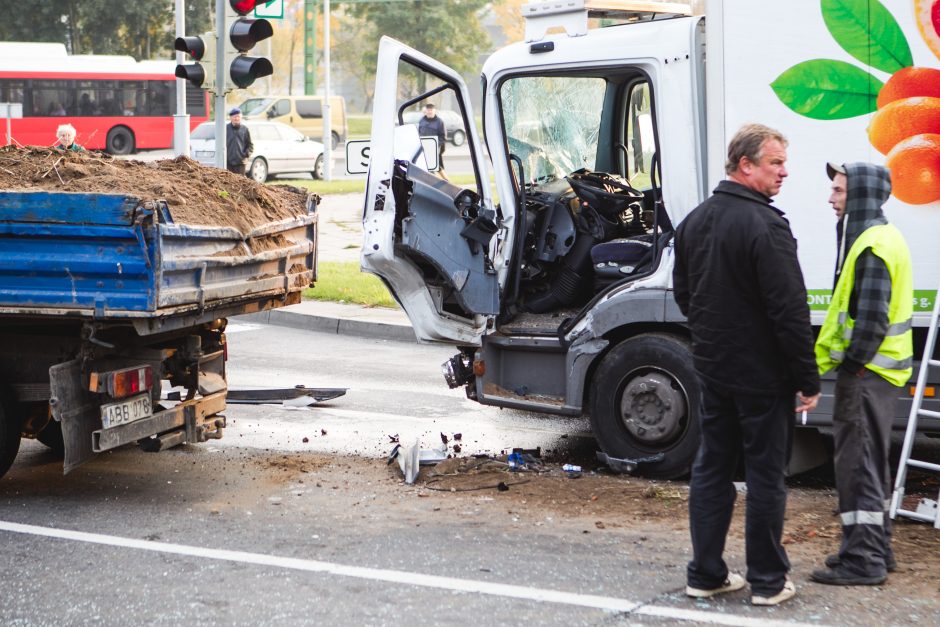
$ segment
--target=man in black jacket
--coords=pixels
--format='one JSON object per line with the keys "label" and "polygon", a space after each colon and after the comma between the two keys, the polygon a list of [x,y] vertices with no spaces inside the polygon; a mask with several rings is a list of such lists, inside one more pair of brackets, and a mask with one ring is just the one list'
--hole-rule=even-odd
{"label": "man in black jacket", "polygon": [[446,142],[446,128],[444,122],[436,113],[436,106],[432,103],[427,103],[424,108],[424,115],[419,121],[418,127],[420,136],[435,137],[438,139],[438,164],[439,172],[442,173],[444,168],[443,158]]}
{"label": "man in black jacket", "polygon": [[692,337],[694,362],[702,385],[701,423],[702,443],[693,467],[689,506],[693,556],[687,570],[687,595],[700,599],[743,588],[745,579],[729,570],[722,556],[736,496],[732,479],[743,454],[747,480],[746,539],[747,580],[751,587],[752,605],[776,605],[794,596],[795,588],[787,576],[790,565],[781,541],[786,501],[785,471],[793,441],[795,395],[800,399],[796,411],[815,409],[820,389],[804,282],[797,258],[796,244],[783,213],[770,204],[786,176],[786,140],[779,132],[755,123],[742,128],[728,144],[727,180],[720,182],[713,195],[687,216],[677,229],[673,279],[675,300],[687,318]]}
{"label": "man in black jacket", "polygon": [[227,170],[237,174],[246,174],[246,167],[250,154],[254,151],[249,129],[241,123],[242,113],[240,109],[236,107],[229,111],[230,121],[226,128],[226,152]]}

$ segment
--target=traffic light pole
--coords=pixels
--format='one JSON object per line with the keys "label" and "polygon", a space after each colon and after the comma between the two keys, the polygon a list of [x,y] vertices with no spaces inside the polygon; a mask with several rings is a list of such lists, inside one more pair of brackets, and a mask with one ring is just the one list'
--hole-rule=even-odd
{"label": "traffic light pole", "polygon": [[225,61],[225,45],[228,35],[225,31],[225,6],[226,0],[216,0],[216,20],[217,42],[216,57],[219,61],[216,68],[216,80],[217,90],[215,98],[215,166],[220,169],[226,169],[227,164],[226,155],[226,132],[225,73],[228,69]]}
{"label": "traffic light pole", "polygon": [[[186,79],[177,78],[176,83],[176,112],[174,116],[174,139],[173,143],[175,156],[189,155],[189,116],[186,111]],[[185,37],[185,0],[175,0],[175,17],[177,37]],[[176,51],[176,64],[182,64],[185,59],[183,51]]]}
{"label": "traffic light pole", "polygon": [[332,180],[332,133],[331,124],[332,120],[330,99],[331,95],[330,58],[330,25],[331,11],[330,0],[324,0],[324,61],[325,67],[324,88],[325,92],[322,105],[324,137],[324,178],[327,182]]}

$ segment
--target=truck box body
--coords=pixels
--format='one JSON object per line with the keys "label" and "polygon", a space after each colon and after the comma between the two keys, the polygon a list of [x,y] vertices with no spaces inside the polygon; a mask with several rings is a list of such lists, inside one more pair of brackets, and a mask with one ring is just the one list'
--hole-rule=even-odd
{"label": "truck box body", "polygon": [[227,387],[225,373],[225,317],[299,302],[302,289],[313,283],[316,273],[317,217],[312,196],[296,217],[260,224],[245,234],[235,228],[174,223],[171,209],[164,201],[144,201],[132,196],[90,193],[0,192],[0,476],[11,465],[22,435],[36,438],[64,455],[66,473],[102,451],[136,441],[151,451],[222,436]]}
{"label": "truck box body", "polygon": [[[149,203],[149,209],[134,197],[99,194],[33,192],[0,192],[0,312],[0,316],[78,316],[83,318],[137,320],[141,331],[149,330],[146,319],[243,312],[266,300],[298,302],[301,289],[313,281],[316,244],[315,213],[261,226],[246,235],[233,228],[175,224],[166,203]],[[254,252],[249,249],[252,241],[281,242],[276,248]]]}
{"label": "truck box body", "polygon": [[[470,194],[426,174],[416,129],[404,123],[403,112],[450,89],[466,120],[474,119],[466,88],[456,71],[387,37],[380,43],[369,176],[364,215],[363,268],[384,278],[406,310],[420,340],[455,344],[461,352],[444,366],[451,387],[465,385],[469,397],[481,403],[565,415],[589,414],[600,448],[612,458],[646,459],[639,468],[650,476],[677,477],[689,470],[698,443],[698,379],[692,368],[689,332],[671,294],[674,229],[724,177],[727,142],[744,123],[758,122],[779,130],[789,139],[788,177],[774,203],[785,212],[797,240],[814,325],[821,324],[831,294],[836,254],[836,219],[830,204],[825,162],[886,161],[868,135],[881,85],[905,66],[940,67],[930,28],[906,0],[760,2],[725,0],[689,3],[611,2],[589,14],[592,0],[526,5],[526,40],[496,51],[483,65],[483,128],[498,195],[489,190],[484,145],[467,124],[477,184]],[[940,229],[940,195],[920,205],[891,198],[884,212],[906,237],[914,261],[915,355],[920,356],[940,277],[940,252],[934,241]],[[799,423],[796,452],[812,452],[793,469],[808,467],[822,459],[818,430],[831,426],[833,376],[829,374],[819,408]],[[412,73],[425,72],[426,93],[402,97]],[[901,387],[897,427],[905,425],[911,394]],[[589,30],[590,15],[625,22]],[[924,430],[940,432],[940,420],[923,420]]]}

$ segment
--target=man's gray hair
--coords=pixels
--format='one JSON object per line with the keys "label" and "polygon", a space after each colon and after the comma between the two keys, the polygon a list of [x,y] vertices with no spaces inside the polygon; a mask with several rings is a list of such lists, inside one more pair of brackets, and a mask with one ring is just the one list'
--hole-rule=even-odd
{"label": "man's gray hair", "polygon": [[737,171],[741,158],[746,156],[753,164],[759,164],[762,154],[762,149],[765,143],[770,140],[777,140],[785,147],[789,144],[783,134],[776,130],[761,124],[752,123],[744,126],[738,131],[729,143],[727,160],[725,168],[727,174],[731,174]]}

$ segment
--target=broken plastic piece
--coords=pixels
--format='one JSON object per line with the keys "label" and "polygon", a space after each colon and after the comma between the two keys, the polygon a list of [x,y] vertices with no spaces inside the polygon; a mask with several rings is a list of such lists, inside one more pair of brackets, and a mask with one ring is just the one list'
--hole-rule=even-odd
{"label": "broken plastic piece", "polygon": [[412,444],[406,445],[396,444],[388,459],[388,465],[397,457],[406,484],[413,484],[419,472],[421,465],[434,465],[447,458],[446,445],[436,449],[420,449],[417,437]]}
{"label": "broken plastic piece", "polygon": [[599,451],[597,454],[597,459],[608,466],[613,471],[619,473],[625,473],[629,474],[635,471],[638,464],[651,463],[655,463],[664,460],[664,454],[660,453],[650,456],[633,459],[622,459],[610,457],[605,453]]}

